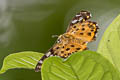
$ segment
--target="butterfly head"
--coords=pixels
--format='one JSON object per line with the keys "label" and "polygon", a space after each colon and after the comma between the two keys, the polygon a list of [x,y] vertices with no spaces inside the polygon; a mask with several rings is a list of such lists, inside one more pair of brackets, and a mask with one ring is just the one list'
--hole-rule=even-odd
{"label": "butterfly head", "polygon": [[59,36],[57,40],[57,43],[66,43],[74,38],[72,35],[66,33],[64,34]]}

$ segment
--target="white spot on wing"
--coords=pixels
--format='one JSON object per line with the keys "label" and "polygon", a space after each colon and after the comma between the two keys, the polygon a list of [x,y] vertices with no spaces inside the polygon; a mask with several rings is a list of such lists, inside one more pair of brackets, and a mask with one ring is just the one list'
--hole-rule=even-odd
{"label": "white spot on wing", "polygon": [[76,15],[76,17],[79,17],[81,15]]}
{"label": "white spot on wing", "polygon": [[51,53],[52,52],[47,52],[49,53],[45,54],[48,58],[49,57]]}
{"label": "white spot on wing", "polygon": [[98,26],[98,24],[95,25]]}
{"label": "white spot on wing", "polygon": [[80,16],[79,21],[82,21],[83,18],[81,17]]}
{"label": "white spot on wing", "polygon": [[40,59],[39,63],[43,63],[42,59],[41,61]]}
{"label": "white spot on wing", "polygon": [[52,56],[54,55],[50,55],[50,57]]}
{"label": "white spot on wing", "polygon": [[73,20],[72,22],[73,24],[77,22],[79,20]]}
{"label": "white spot on wing", "polygon": [[92,17],[91,13],[90,16],[91,17]]}

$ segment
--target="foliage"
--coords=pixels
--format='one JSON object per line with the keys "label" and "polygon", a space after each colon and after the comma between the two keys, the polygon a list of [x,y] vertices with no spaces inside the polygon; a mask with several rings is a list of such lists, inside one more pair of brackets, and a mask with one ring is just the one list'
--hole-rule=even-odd
{"label": "foliage", "polygon": [[[110,25],[106,30],[99,44],[97,52],[88,51],[78,52],[73,54],[69,57],[67,59],[63,59],[59,57],[51,57],[45,60],[42,66],[42,70],[41,71],[43,80],[89,80],[120,80],[120,67],[119,59],[120,61],[120,53],[119,55],[120,49],[119,51],[120,43],[120,38],[119,40],[120,32],[119,33],[120,26],[120,22],[119,24],[120,18],[120,14]],[[4,58],[3,65],[0,71],[0,75],[9,69],[19,68],[34,69],[38,61],[43,55],[44,54],[36,52],[28,51],[24,51],[26,52],[22,52],[11,54]],[[97,53],[98,52],[100,53]]]}
{"label": "foliage", "polygon": [[10,56],[5,57],[3,64],[3,66],[0,72],[0,74],[4,73],[5,71],[9,69],[20,68],[34,69],[36,64],[37,64],[38,60],[40,59],[43,54],[36,52],[28,51],[24,51],[26,52],[21,52],[8,55]]}
{"label": "foliage", "polygon": [[113,63],[114,66],[119,69],[120,72],[120,61],[119,63],[120,59],[120,48],[119,50],[120,46],[120,21],[119,23],[120,19],[120,14],[109,26],[104,33],[104,35],[103,35],[101,40],[99,44],[97,52],[98,52],[105,57],[112,63]]}

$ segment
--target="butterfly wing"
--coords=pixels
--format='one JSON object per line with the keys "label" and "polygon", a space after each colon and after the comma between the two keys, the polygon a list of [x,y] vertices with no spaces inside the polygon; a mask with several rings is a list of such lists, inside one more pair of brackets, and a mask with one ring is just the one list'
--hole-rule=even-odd
{"label": "butterfly wing", "polygon": [[68,44],[61,44],[61,47],[60,45],[56,45],[53,47],[54,55],[61,56],[59,57],[66,58],[71,54],[75,52],[82,51],[86,49],[88,47],[86,46],[87,44],[81,40],[79,40],[73,39],[75,40],[70,40],[72,41],[68,42]]}
{"label": "butterfly wing", "polygon": [[80,22],[81,23],[91,18],[92,17],[90,12],[88,11],[81,11],[75,15],[75,18],[74,16],[70,23],[68,28],[67,29],[67,30],[73,25]]}
{"label": "butterfly wing", "polygon": [[86,42],[90,42],[94,40],[95,38],[95,36],[97,32],[98,28],[98,26],[96,22],[88,21],[88,19],[90,19],[92,17],[90,12],[86,11],[81,11],[80,13],[76,14],[76,15],[72,20],[70,23],[70,24],[67,29],[66,32],[67,33],[71,34],[75,36],[80,39],[81,39]]}
{"label": "butterfly wing", "polygon": [[75,37],[76,36],[74,36],[70,34],[66,33],[61,36],[59,37],[61,38],[57,39],[61,41],[54,45],[54,47],[52,49],[52,50],[54,54],[55,55],[65,58],[69,56],[71,54],[78,51],[82,51],[86,49],[87,47],[87,43],[80,39]]}
{"label": "butterfly wing", "polygon": [[66,32],[72,35],[73,35],[78,38],[86,42],[90,42],[94,40],[95,38],[96,32],[97,34],[98,26],[96,22],[89,21],[85,21],[81,23],[81,22],[78,23],[70,26],[70,27]]}

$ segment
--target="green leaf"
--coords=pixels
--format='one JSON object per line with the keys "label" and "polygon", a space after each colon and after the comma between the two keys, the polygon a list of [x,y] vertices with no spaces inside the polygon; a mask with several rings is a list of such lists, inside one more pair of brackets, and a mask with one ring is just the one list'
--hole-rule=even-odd
{"label": "green leaf", "polygon": [[104,33],[103,37],[102,38],[98,47],[98,48],[97,52],[101,53],[103,56],[107,58],[110,62],[114,64],[114,66],[118,68],[120,72],[120,15],[116,18],[115,19],[109,26]]}
{"label": "green leaf", "polygon": [[67,59],[65,60],[58,57],[51,57],[45,60],[42,67],[42,80],[120,80],[118,71],[114,68],[110,62],[103,57],[96,53],[96,52],[89,51],[86,51],[82,52],[78,52],[72,55]]}
{"label": "green leaf", "polygon": [[36,52],[28,51],[24,51],[26,52],[21,52],[8,55],[10,56],[5,57],[2,68],[1,67],[0,74],[1,74],[8,70],[9,69],[19,68],[34,69],[38,61],[43,55],[44,54]]}

